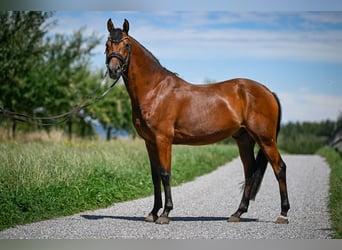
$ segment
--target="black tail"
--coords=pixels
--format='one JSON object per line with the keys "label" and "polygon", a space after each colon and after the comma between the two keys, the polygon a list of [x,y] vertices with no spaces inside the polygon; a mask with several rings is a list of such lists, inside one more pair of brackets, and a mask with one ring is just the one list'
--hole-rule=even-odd
{"label": "black tail", "polygon": [[264,175],[267,165],[268,161],[264,153],[261,149],[259,149],[256,160],[256,164],[257,168],[255,172],[253,174],[251,178],[251,183],[250,200],[255,200],[255,198],[260,188]]}
{"label": "black tail", "polygon": [[274,92],[272,93],[276,100],[278,105],[278,115],[277,130],[276,134],[278,137],[278,134],[280,130],[281,121],[282,115],[282,110],[281,106],[280,101],[277,95]]}
{"label": "black tail", "polygon": [[[252,174],[251,187],[250,196],[250,200],[255,200],[255,198],[259,190],[264,176],[268,161],[264,153],[261,149],[259,149],[256,160],[256,164],[257,168],[253,175]],[[278,117],[276,134],[278,135],[280,129],[281,117],[281,107],[280,102],[276,94],[274,92],[273,94],[278,104],[279,111],[278,112]]]}

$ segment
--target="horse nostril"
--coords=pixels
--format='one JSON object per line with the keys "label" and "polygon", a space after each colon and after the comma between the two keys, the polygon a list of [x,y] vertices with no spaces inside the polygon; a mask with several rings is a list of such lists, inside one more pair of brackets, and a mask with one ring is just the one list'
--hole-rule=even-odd
{"label": "horse nostril", "polygon": [[120,71],[121,68],[120,65],[115,65],[114,68],[116,71]]}

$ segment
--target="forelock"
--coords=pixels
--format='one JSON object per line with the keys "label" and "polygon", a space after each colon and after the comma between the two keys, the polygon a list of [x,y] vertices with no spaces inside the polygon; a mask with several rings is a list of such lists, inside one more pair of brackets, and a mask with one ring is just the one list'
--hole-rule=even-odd
{"label": "forelock", "polygon": [[114,41],[118,41],[122,40],[123,36],[122,34],[122,30],[118,28],[116,29],[115,29],[110,32],[110,37],[109,35],[110,40]]}

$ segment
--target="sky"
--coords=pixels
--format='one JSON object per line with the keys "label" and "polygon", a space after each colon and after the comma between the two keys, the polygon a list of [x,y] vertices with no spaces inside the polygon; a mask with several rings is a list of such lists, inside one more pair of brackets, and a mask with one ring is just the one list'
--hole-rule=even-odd
{"label": "sky", "polygon": [[104,44],[108,35],[106,25],[107,19],[111,17],[116,27],[122,27],[124,18],[128,19],[130,26],[129,34],[135,38],[157,57],[163,66],[176,73],[186,81],[198,84],[208,81],[221,81],[239,77],[252,79],[264,84],[278,95],[282,104],[283,112],[283,122],[336,120],[342,110],[342,12],[300,11],[220,11],[216,10],[210,11],[205,10],[185,11],[170,10],[164,11],[76,11],[72,10],[64,11],[55,11],[53,19],[57,19],[57,25],[48,31],[52,34],[57,33],[69,34],[85,26],[84,35],[96,34],[102,38],[101,44],[96,47],[91,58],[92,67],[105,70]]}

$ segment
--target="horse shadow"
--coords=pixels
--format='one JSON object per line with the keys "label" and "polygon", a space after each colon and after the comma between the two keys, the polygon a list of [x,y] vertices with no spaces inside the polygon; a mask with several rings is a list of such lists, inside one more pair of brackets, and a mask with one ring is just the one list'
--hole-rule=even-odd
{"label": "horse shadow", "polygon": [[[204,216],[176,216],[174,217],[170,217],[171,221],[190,222],[200,222],[219,221],[227,221],[227,217]],[[120,216],[100,215],[88,215],[84,214],[86,215],[81,215],[82,218],[89,220],[94,220],[109,219],[118,220],[137,221],[144,221],[146,217],[134,216]],[[241,218],[240,223],[253,222],[259,222],[259,219],[255,218]]]}

